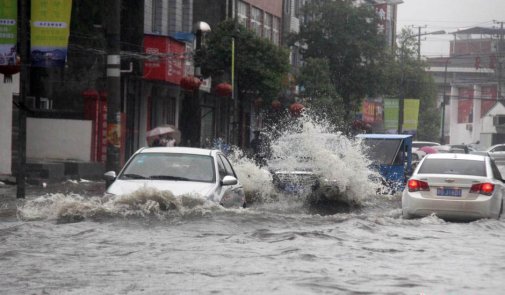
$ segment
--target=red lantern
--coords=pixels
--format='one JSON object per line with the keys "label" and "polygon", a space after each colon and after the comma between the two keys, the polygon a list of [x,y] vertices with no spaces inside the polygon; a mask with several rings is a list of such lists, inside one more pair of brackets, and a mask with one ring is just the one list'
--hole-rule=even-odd
{"label": "red lantern", "polygon": [[232,85],[231,85],[228,83],[220,83],[215,87],[215,91],[217,94],[218,95],[224,97],[233,95],[232,94]]}
{"label": "red lantern", "polygon": [[181,79],[180,84],[181,88],[186,89],[184,90],[192,91],[198,89],[202,83],[200,79],[194,76],[186,76]]}
{"label": "red lantern", "polygon": [[297,117],[301,115],[304,109],[304,107],[301,103],[295,102],[289,108],[290,111],[292,115]]}
{"label": "red lantern", "polygon": [[20,63],[20,59],[18,55],[16,58],[16,64],[14,65],[4,65],[0,66],[0,74],[1,72],[4,76],[4,83],[8,83],[12,82],[12,75],[13,75],[20,72],[21,68]]}
{"label": "red lantern", "polygon": [[281,109],[282,105],[280,101],[276,99],[274,100],[273,100],[271,104],[273,109],[277,110]]}

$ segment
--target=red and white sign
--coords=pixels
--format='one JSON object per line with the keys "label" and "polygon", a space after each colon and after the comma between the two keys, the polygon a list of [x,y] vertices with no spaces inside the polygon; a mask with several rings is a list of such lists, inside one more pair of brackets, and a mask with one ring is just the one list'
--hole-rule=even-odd
{"label": "red and white sign", "polygon": [[143,78],[149,80],[159,80],[169,82],[173,84],[179,85],[181,78],[185,75],[184,71],[185,63],[185,43],[177,41],[168,37],[162,36],[144,35],[144,52],[148,57],[144,64],[144,71]]}
{"label": "red and white sign", "polygon": [[458,123],[469,123],[473,122],[473,88],[459,88],[458,107]]}
{"label": "red and white sign", "polygon": [[492,85],[494,86],[482,86],[481,89],[481,118],[495,105],[497,98],[497,89],[496,85]]}
{"label": "red and white sign", "polygon": [[363,103],[362,109],[363,121],[366,123],[374,124],[375,123],[382,122],[382,116],[383,112],[381,103],[370,101],[365,100]]}

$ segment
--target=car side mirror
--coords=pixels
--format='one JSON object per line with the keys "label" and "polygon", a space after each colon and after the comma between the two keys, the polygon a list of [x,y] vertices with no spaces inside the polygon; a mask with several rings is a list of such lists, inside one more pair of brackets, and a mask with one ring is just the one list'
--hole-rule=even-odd
{"label": "car side mirror", "polygon": [[105,173],[104,174],[104,179],[107,181],[113,181],[115,180],[117,176],[115,171],[109,171]]}
{"label": "car side mirror", "polygon": [[221,180],[221,184],[224,186],[232,185],[236,185],[238,182],[237,178],[236,178],[232,176],[227,175]]}

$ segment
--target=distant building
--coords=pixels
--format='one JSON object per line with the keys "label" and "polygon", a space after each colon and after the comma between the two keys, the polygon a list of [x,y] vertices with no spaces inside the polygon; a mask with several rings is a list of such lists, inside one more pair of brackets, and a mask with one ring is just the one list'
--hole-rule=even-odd
{"label": "distant building", "polygon": [[444,97],[446,97],[443,117],[444,121],[444,135],[445,143],[458,144],[464,143],[466,144],[479,141],[483,147],[505,142],[505,132],[502,127],[505,123],[505,114],[500,114],[501,107],[496,106],[504,100],[504,91],[503,74],[499,69],[499,57],[505,50],[504,46],[500,48],[499,41],[503,39],[503,32],[498,29],[476,27],[462,30],[453,33],[455,38],[450,43],[450,53],[449,57],[431,58],[427,60],[430,66],[428,70],[433,76],[438,87],[438,98],[441,105]]}

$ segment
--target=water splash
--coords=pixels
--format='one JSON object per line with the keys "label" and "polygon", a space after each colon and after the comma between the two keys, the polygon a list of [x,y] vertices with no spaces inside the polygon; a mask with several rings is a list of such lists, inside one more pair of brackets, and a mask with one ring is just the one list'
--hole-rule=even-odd
{"label": "water splash", "polygon": [[197,195],[185,195],[176,197],[169,191],[160,191],[153,188],[144,187],[130,194],[114,196],[94,197],[87,197],[76,194],[47,194],[28,201],[18,208],[17,215],[20,220],[30,221],[41,220],[54,220],[59,223],[66,223],[77,222],[85,220],[100,220],[110,218],[138,217],[145,218],[153,217],[160,220],[169,218],[185,216],[204,215],[210,212],[226,210],[218,204],[207,200]]}
{"label": "water splash", "polygon": [[[280,118],[277,124],[263,130],[261,135],[267,143],[267,158],[263,167],[248,154],[235,147],[229,157],[233,164],[240,180],[243,184],[246,191],[246,196],[253,196],[252,200],[274,201],[283,205],[299,207],[300,201],[304,202],[309,198],[324,198],[333,201],[342,201],[349,205],[363,204],[366,200],[375,195],[382,185],[371,179],[379,179],[378,174],[370,169],[371,161],[365,156],[366,152],[358,139],[350,138],[335,129],[328,121],[321,117],[308,113],[298,118],[286,117]],[[320,179],[324,181],[325,186],[315,190],[309,186],[293,194],[287,195],[278,191],[273,184],[273,171],[310,171]],[[302,182],[302,179],[293,179],[293,183]]]}

